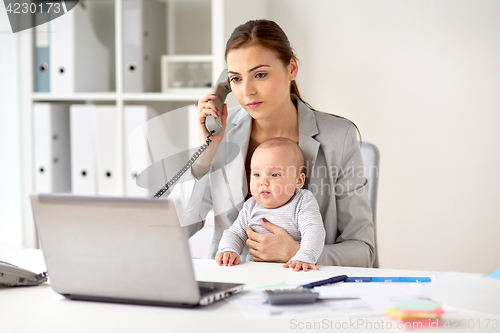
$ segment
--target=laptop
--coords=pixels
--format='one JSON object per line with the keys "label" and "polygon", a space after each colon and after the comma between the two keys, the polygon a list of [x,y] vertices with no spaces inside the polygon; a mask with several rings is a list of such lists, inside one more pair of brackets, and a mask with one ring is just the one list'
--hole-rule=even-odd
{"label": "laptop", "polygon": [[244,285],[237,283],[202,282],[196,281],[189,248],[187,230],[180,226],[174,203],[171,199],[163,200],[153,200],[144,198],[100,197],[55,194],[34,194],[30,197],[36,226],[50,279],[51,288],[68,299],[165,306],[192,307],[199,305],[207,305],[241,291]]}

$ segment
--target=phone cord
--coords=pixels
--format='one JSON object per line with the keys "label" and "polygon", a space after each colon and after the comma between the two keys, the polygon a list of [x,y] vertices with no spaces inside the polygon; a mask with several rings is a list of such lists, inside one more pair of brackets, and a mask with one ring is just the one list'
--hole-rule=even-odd
{"label": "phone cord", "polygon": [[199,148],[192,156],[184,166],[180,169],[178,173],[167,182],[151,199],[158,199],[166,192],[167,192],[170,187],[175,184],[178,180],[192,165],[198,158],[208,147],[212,141],[210,138],[214,131],[212,131],[207,137],[205,143],[199,147]]}

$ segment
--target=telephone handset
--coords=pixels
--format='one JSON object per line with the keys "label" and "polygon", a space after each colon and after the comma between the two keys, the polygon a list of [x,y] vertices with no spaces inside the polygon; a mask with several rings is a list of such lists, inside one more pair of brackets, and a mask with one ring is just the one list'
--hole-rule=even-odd
{"label": "telephone handset", "polygon": [[47,281],[47,272],[37,274],[30,271],[8,263],[0,261],[0,284],[5,284],[9,286],[29,286],[38,285],[42,283]]}
{"label": "telephone handset", "polygon": [[[216,118],[211,115],[207,115],[205,119],[205,126],[209,133],[204,144],[197,150],[184,166],[180,169],[178,173],[163,186],[151,199],[159,199],[172,185],[176,183],[179,178],[183,175],[206,149],[212,141],[209,137],[217,135],[223,131],[222,123],[220,117]],[[230,85],[228,79],[228,72],[225,68],[221,73],[211,93],[217,95],[216,99],[209,101],[215,104],[220,113],[222,110],[226,97],[231,91]]]}
{"label": "telephone handset", "polygon": [[[208,101],[214,104],[221,113],[227,95],[231,92],[231,88],[228,79],[228,72],[225,68],[221,73],[211,93],[217,95],[217,99]],[[209,133],[212,133],[213,136],[217,135],[223,131],[222,123],[220,117],[216,118],[211,115],[207,115],[205,119],[205,125]]]}

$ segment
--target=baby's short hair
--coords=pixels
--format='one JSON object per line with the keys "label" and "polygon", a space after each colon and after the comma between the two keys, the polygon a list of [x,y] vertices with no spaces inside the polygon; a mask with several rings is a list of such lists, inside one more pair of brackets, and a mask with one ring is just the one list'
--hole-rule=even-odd
{"label": "baby's short hair", "polygon": [[288,149],[293,155],[294,159],[296,162],[296,166],[299,174],[301,173],[305,173],[305,161],[304,157],[303,152],[297,143],[290,139],[282,137],[276,137],[267,140],[260,144],[256,149],[265,148],[283,147],[283,149]]}

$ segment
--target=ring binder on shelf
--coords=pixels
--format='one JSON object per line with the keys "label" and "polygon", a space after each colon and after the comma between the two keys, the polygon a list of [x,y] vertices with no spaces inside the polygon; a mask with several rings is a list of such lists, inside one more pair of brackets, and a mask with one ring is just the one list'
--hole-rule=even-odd
{"label": "ring binder on shelf", "polygon": [[87,11],[83,6],[79,4],[62,16],[55,19],[50,22],[50,80],[52,93],[97,92],[106,91],[110,91],[109,59],[108,61],[109,53],[107,47],[100,42],[96,35]]}
{"label": "ring binder on shelf", "polygon": [[95,106],[95,150],[97,186],[97,195],[123,196],[123,170],[121,156],[122,145],[121,141],[120,118],[119,112],[116,106]]}
{"label": "ring binder on shelf", "polygon": [[161,77],[160,73],[161,61],[161,55],[166,53],[165,18],[166,10],[165,4],[157,1],[139,0],[123,2],[123,62],[124,66],[123,85],[124,92],[159,92],[161,89]]}
{"label": "ring binder on shelf", "polygon": [[123,179],[123,169],[121,159],[121,152],[122,148],[119,112],[116,106],[71,105],[70,109],[71,115],[71,140],[72,180],[74,194],[123,196],[124,192]]}
{"label": "ring binder on shelf", "polygon": [[71,172],[72,194],[93,195],[97,194],[95,156],[95,114],[96,110],[94,105],[70,105],[70,112],[71,146]]}
{"label": "ring binder on shelf", "polygon": [[[49,73],[50,60],[49,26],[49,22],[35,26],[34,43],[34,92],[50,92],[50,71]],[[34,15],[35,23],[45,21],[47,20],[48,14],[46,13],[38,13]]]}
{"label": "ring binder on shelf", "polygon": [[71,193],[71,187],[70,134],[69,105],[62,103],[37,103],[33,104],[34,134],[35,170],[35,190],[39,193]]}

